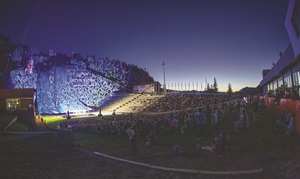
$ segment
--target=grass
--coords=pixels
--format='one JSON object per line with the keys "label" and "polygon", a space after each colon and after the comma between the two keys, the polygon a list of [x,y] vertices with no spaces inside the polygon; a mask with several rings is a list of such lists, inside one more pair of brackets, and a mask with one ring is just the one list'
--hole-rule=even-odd
{"label": "grass", "polygon": [[[22,140],[5,142],[5,146],[2,142],[1,144],[0,153],[0,165],[1,169],[0,178],[84,178],[91,173],[92,168],[95,163],[86,155],[75,150],[69,150],[61,146],[57,143],[53,141],[53,134],[43,134],[29,138],[26,138]],[[96,177],[100,173],[97,173]]]}
{"label": "grass", "polygon": [[[17,121],[10,125],[7,129],[7,131],[13,131],[24,132],[29,131],[32,127],[24,122],[20,120],[17,120]],[[4,131],[5,129],[12,120],[12,119],[17,115],[12,113],[9,113],[5,114],[1,114],[0,127],[0,131]]]}
{"label": "grass", "polygon": [[49,126],[53,127],[58,125],[60,121],[62,121],[66,120],[66,118],[62,116],[54,115],[44,115],[42,116],[44,123],[45,123]]}
{"label": "grass", "polygon": [[[64,117],[66,116],[60,115],[43,115],[42,117],[44,121],[47,125],[47,126],[52,127],[57,127],[61,121],[63,121],[68,120]],[[78,116],[74,115],[76,116],[72,116],[72,119],[81,120],[94,119],[101,120],[101,119],[106,117],[110,117],[113,115],[99,116],[94,116],[86,117]],[[123,116],[120,115],[117,115],[115,116],[114,117],[118,118]]]}
{"label": "grass", "polygon": [[30,130],[32,127],[24,122],[19,120],[18,120],[12,124],[8,129],[8,131],[15,131],[22,132],[26,132],[30,131]]}
{"label": "grass", "polygon": [[[205,143],[209,144],[220,131],[225,129],[230,137],[230,142],[232,146],[243,148],[251,147],[251,150],[266,150],[270,148],[282,147],[290,145],[296,145],[298,142],[298,135],[289,136],[280,132],[275,132],[274,127],[275,121],[277,118],[273,112],[267,112],[260,116],[259,120],[249,128],[237,134],[233,129],[233,122],[237,119],[238,113],[235,112],[228,115],[221,123],[214,127],[209,131]],[[83,146],[94,150],[99,149],[110,151],[117,151],[118,148],[128,148],[128,141],[127,137],[123,135],[119,136],[110,136],[98,134],[84,133],[76,133],[76,142]],[[179,131],[175,132],[166,131],[162,134],[158,134],[159,145],[156,147],[162,147],[171,148],[175,143],[187,150],[194,147],[196,142],[196,130],[191,130],[181,135]],[[60,121],[67,120],[62,116],[43,116],[43,118],[49,127],[56,127]],[[29,126],[25,123],[21,121],[18,121],[9,128],[13,131],[28,131]],[[146,134],[140,134],[138,141],[139,147],[143,150],[146,138]],[[9,115],[5,115],[0,122],[1,127],[10,122],[10,121],[13,116]],[[95,116],[86,118],[82,118],[79,116],[75,116],[71,119],[82,120],[86,120],[91,118],[101,120],[102,117]],[[122,116],[114,116],[118,118]],[[116,153],[122,153],[121,151]]]}
{"label": "grass", "polygon": [[[209,144],[212,140],[221,130],[225,129],[230,137],[231,148],[226,149],[225,155],[221,158],[217,158],[208,152],[197,151],[195,147],[196,143],[196,131],[192,130],[188,131],[184,134],[177,132],[165,131],[158,135],[158,144],[154,145],[146,146],[146,134],[138,134],[137,141],[138,154],[135,156],[132,155],[129,141],[126,135],[105,135],[97,133],[90,133],[74,132],[75,141],[80,147],[92,152],[95,151],[122,158],[160,166],[204,170],[245,170],[269,167],[268,174],[273,172],[272,176],[276,176],[280,174],[284,176],[285,168],[280,170],[280,163],[287,163],[296,156],[299,150],[299,135],[296,134],[289,136],[282,132],[275,131],[273,126],[277,117],[271,112],[266,112],[260,115],[259,120],[248,128],[238,133],[234,132],[233,127],[233,121],[237,119],[237,111],[226,117],[221,123],[208,132],[208,136],[205,143]],[[53,141],[54,136],[48,135],[42,135],[34,138],[18,142],[8,142],[2,151],[10,151],[11,155],[23,153],[30,155],[35,155],[30,148],[39,154],[44,156],[50,162],[40,162],[38,158],[33,158],[38,165],[47,165],[43,163],[51,163],[56,165],[57,162],[65,162],[65,164],[59,164],[59,166],[67,165],[77,168],[76,164],[88,170],[86,165],[91,165],[95,167],[96,163],[85,163],[92,158],[87,158],[78,153],[75,156],[67,151],[62,150],[61,146]],[[171,149],[174,144],[178,144],[185,153],[182,157],[171,157]],[[45,117],[49,125],[56,126],[60,121],[65,119],[58,117]],[[29,165],[32,161],[24,159],[23,163]],[[58,177],[44,170],[45,175],[50,175],[57,178]],[[78,120],[86,120],[86,118],[78,118]],[[61,157],[64,161],[57,159],[57,157]],[[8,149],[12,146],[13,150]],[[95,117],[100,120],[101,118]]]}
{"label": "grass", "polygon": [[17,114],[12,114],[6,113],[8,114],[3,114],[1,115],[0,124],[0,131],[3,131],[6,127],[12,120],[16,115]]}
{"label": "grass", "polygon": [[[208,133],[205,143],[209,144],[220,131],[225,129],[230,137],[230,141],[231,145],[240,148],[251,148],[251,150],[267,150],[271,148],[283,147],[290,145],[296,145],[298,141],[298,135],[289,136],[281,132],[275,132],[274,127],[276,116],[271,112],[267,112],[260,116],[260,118],[257,122],[253,124],[247,129],[239,133],[235,132],[233,126],[234,126],[233,122],[237,119],[239,113],[235,112],[230,114],[219,124],[211,129]],[[127,136],[122,135],[120,136],[113,136],[103,135],[96,133],[75,133],[76,142],[83,146],[92,150],[96,150],[98,149],[110,152],[114,152],[117,154],[123,154],[125,148],[127,152],[131,150],[128,145],[128,141]],[[152,147],[155,148],[165,147],[170,149],[175,143],[187,150],[194,147],[196,143],[196,130],[191,130],[181,135],[179,131],[175,132],[166,131],[162,134],[158,134],[159,145]],[[58,125],[60,121],[67,120],[60,116],[43,116],[44,120],[47,121],[47,126],[54,127]],[[145,133],[138,136],[138,144],[142,151],[148,147],[144,147],[146,137]],[[87,120],[88,118],[72,117],[72,119],[83,120]],[[91,118],[101,120],[101,117],[96,116]],[[123,149],[119,151],[118,149]]]}
{"label": "grass", "polygon": [[[131,165],[127,165],[121,162],[116,162],[103,158],[92,155],[87,151],[77,150],[77,148],[68,148],[56,142],[54,142],[52,134],[42,134],[33,137],[15,141],[15,140],[4,142],[6,143],[1,143],[0,152],[0,166],[1,170],[0,174],[0,178],[80,178],[175,178],[173,177],[182,178],[180,174],[169,173],[156,170],[156,171],[135,167]],[[183,178],[187,178],[185,173]]]}
{"label": "grass", "polygon": [[[106,154],[147,163],[166,166],[187,168],[187,166],[194,168],[199,167],[199,159],[208,164],[202,169],[210,169],[215,167],[214,158],[210,153],[199,153],[196,149],[196,131],[191,130],[183,134],[166,131],[161,134],[157,134],[159,144],[151,146],[146,146],[146,135],[140,134],[137,138],[138,156],[132,156],[129,141],[126,135],[122,135],[118,136],[114,135],[103,135],[95,133],[75,133],[75,140],[80,146],[92,151],[98,151]],[[296,146],[299,146],[299,135],[296,134],[289,136],[282,132],[275,131],[273,127],[276,118],[271,113],[267,112],[259,117],[261,118],[249,128],[242,131],[240,133],[234,132],[233,121],[237,119],[237,112],[235,112],[226,117],[220,124],[211,129],[205,143],[209,144],[212,140],[221,130],[225,129],[230,137],[231,147],[227,149],[228,156],[224,157],[222,161],[218,164],[222,169],[222,164],[226,165],[227,169],[234,167],[237,169],[252,169],[259,166],[263,167],[264,161],[266,157],[274,157],[265,155],[267,151],[275,151],[275,153],[281,150],[291,149]],[[171,150],[173,145],[178,144],[185,153],[187,157],[178,159],[171,157]],[[242,157],[249,162],[243,162],[242,165],[237,164]],[[187,165],[182,165],[186,163]]]}

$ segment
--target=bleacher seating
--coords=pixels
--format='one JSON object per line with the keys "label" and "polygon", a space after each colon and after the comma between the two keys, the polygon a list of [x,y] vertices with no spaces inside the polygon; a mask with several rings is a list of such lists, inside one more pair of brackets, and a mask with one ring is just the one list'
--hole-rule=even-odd
{"label": "bleacher seating", "polygon": [[156,101],[160,98],[164,96],[163,95],[159,95],[141,94],[137,94],[131,93],[133,94],[128,94],[122,98],[119,99],[108,105],[104,108],[103,107],[102,111],[107,111],[111,114],[114,110],[117,113],[137,113],[141,111],[147,107],[148,106],[150,106]]}

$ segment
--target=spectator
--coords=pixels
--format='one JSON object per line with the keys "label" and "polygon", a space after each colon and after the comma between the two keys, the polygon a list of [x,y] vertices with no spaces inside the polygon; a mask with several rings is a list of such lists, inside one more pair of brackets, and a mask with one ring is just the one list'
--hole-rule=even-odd
{"label": "spectator", "polygon": [[278,88],[276,94],[276,98],[275,96],[274,103],[277,105],[281,104],[280,103],[280,99],[284,97],[284,87],[282,84],[281,87]]}
{"label": "spectator", "polygon": [[289,90],[290,89],[285,89],[285,93],[284,98],[289,99],[291,98],[291,94]]}
{"label": "spectator", "polygon": [[286,128],[286,132],[288,135],[292,134],[292,133],[294,129],[294,117],[292,113],[289,113],[287,124]]}
{"label": "spectator", "polygon": [[253,114],[252,122],[255,123],[257,119],[257,113],[259,105],[258,102],[258,98],[255,98],[252,102],[251,106],[252,110],[252,116]]}
{"label": "spectator", "polygon": [[235,123],[234,129],[236,132],[240,132],[244,127],[247,116],[246,115],[246,110],[244,106],[243,105],[240,109],[240,113],[239,118]]}
{"label": "spectator", "polygon": [[186,129],[188,128],[188,123],[190,119],[190,118],[189,114],[186,114],[183,119],[183,125],[181,127],[181,134],[184,134]]}
{"label": "spectator", "polygon": [[229,140],[229,136],[227,134],[225,130],[222,130],[219,135],[214,138],[211,145],[201,147],[201,145],[197,144],[196,146],[197,148],[201,148],[202,150],[206,150],[214,153],[214,154],[219,156],[219,157],[223,155],[225,149],[230,146]]}
{"label": "spectator", "polygon": [[129,139],[133,154],[134,156],[137,152],[136,141],[136,136],[135,131],[131,128],[133,127],[129,127],[126,131],[127,135],[128,135]]}
{"label": "spectator", "polygon": [[198,140],[203,140],[205,138],[206,122],[206,117],[204,113],[203,114],[203,110],[201,107],[196,113],[196,121],[198,129],[198,137],[197,135],[198,139],[197,137]]}
{"label": "spectator", "polygon": [[276,120],[275,128],[278,130],[282,131],[286,129],[287,122],[289,119],[290,113],[288,108],[286,108],[283,113],[280,119]]}
{"label": "spectator", "polygon": [[149,135],[147,136],[146,145],[155,145],[157,143],[157,139],[156,135],[154,131],[151,131]]}
{"label": "spectator", "polygon": [[230,146],[229,140],[229,136],[227,134],[225,130],[223,130],[216,139],[215,142],[215,144],[214,153],[219,156],[223,155],[225,148]]}
{"label": "spectator", "polygon": [[181,149],[180,148],[176,143],[172,148],[171,152],[172,156],[178,156],[184,153],[185,152]]}
{"label": "spectator", "polygon": [[298,89],[299,88],[296,87],[292,88],[292,99],[297,100],[299,100],[299,96]]}

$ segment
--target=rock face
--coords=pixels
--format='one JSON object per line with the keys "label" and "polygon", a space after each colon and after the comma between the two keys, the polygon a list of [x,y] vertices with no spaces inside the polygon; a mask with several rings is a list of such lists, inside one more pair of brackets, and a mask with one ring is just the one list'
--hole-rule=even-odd
{"label": "rock face", "polygon": [[134,65],[127,64],[118,60],[111,60],[107,58],[101,58],[93,56],[82,56],[79,54],[57,54],[52,51],[48,54],[44,54],[26,46],[18,45],[14,51],[7,54],[3,64],[6,68],[0,71],[1,80],[6,78],[5,88],[15,89],[18,88],[32,88],[36,89],[36,103],[39,113],[46,114],[66,113],[67,111],[74,112],[91,110],[99,107],[117,91],[122,91],[135,84],[154,81],[147,71]]}

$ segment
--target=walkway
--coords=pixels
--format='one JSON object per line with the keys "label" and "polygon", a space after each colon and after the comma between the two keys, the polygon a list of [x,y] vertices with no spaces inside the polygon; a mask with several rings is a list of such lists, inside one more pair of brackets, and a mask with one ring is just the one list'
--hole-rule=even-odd
{"label": "walkway", "polygon": [[207,171],[189,169],[173,168],[158,166],[145,163],[137,162],[129,160],[119,158],[108,155],[98,152],[92,152],[96,155],[114,160],[119,161],[126,163],[153,169],[155,169],[172,172],[178,172],[194,174],[216,175],[223,175],[221,176],[228,175],[246,175],[262,173],[264,171],[263,168],[255,169],[251,170],[233,171]]}

